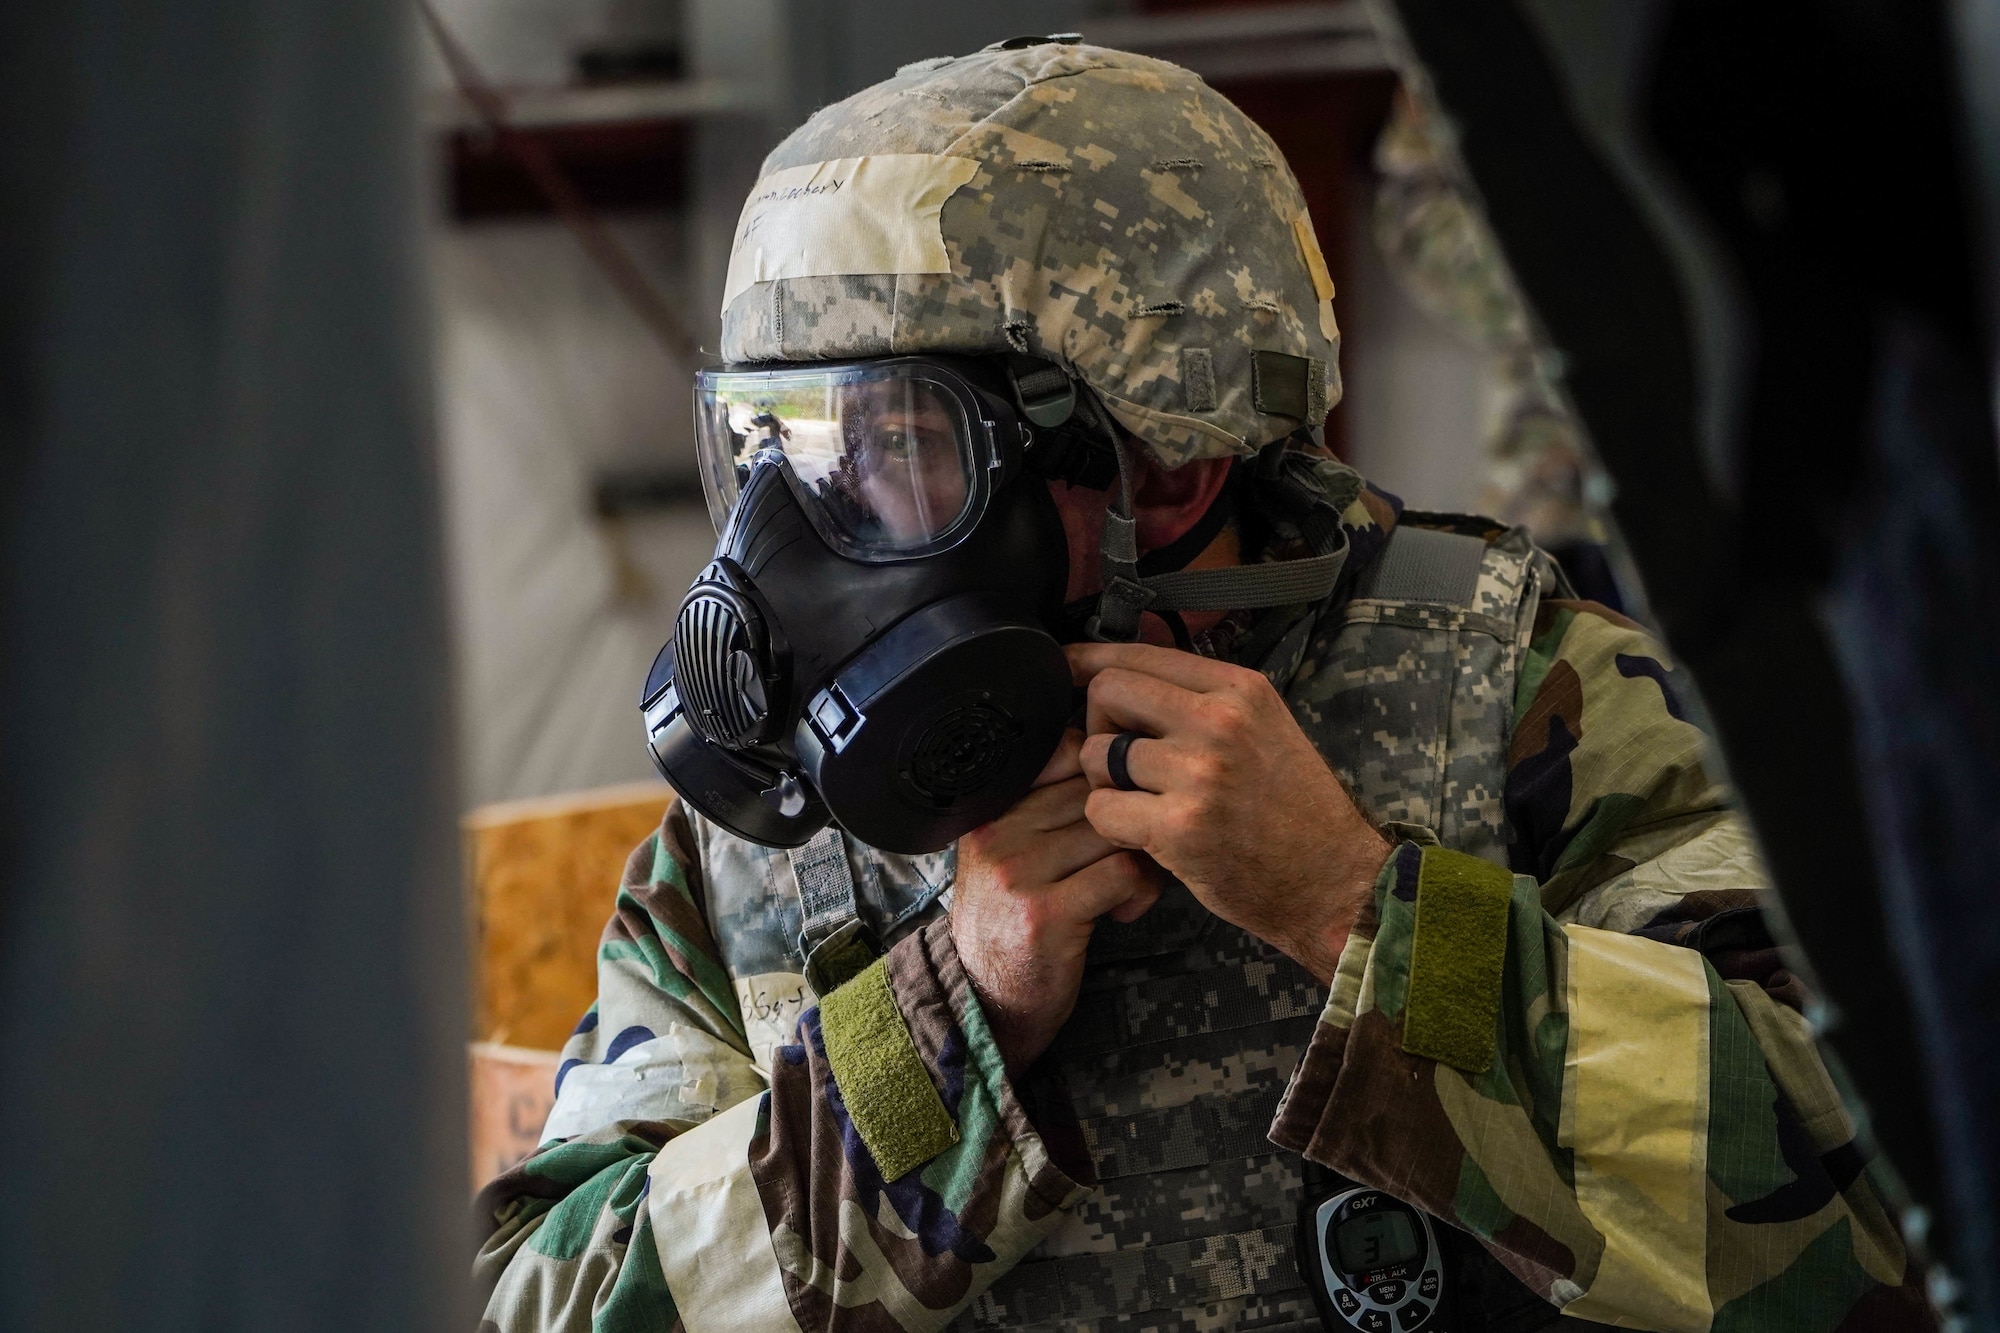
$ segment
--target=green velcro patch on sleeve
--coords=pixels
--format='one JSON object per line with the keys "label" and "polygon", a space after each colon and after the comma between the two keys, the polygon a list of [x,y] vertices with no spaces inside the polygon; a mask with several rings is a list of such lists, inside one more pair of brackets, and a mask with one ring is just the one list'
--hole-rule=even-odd
{"label": "green velcro patch on sleeve", "polygon": [[1472,1074],[1487,1070],[1493,1062],[1512,890],[1512,874],[1483,859],[1437,847],[1425,848],[1417,893],[1402,1044],[1404,1050]]}
{"label": "green velcro patch on sleeve", "polygon": [[958,1127],[943,1103],[909,1032],[889,982],[885,961],[878,960],[820,1001],[820,1016],[827,1057],[847,1111],[885,1181],[897,1180],[958,1141]]}

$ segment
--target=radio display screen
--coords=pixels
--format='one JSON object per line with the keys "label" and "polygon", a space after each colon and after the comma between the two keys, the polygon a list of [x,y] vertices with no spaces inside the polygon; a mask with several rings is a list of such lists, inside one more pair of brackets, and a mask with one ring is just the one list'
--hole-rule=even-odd
{"label": "radio display screen", "polygon": [[1422,1249],[1410,1218],[1397,1208],[1382,1208],[1349,1217],[1334,1229],[1334,1248],[1342,1270],[1354,1273],[1405,1262],[1418,1257]]}

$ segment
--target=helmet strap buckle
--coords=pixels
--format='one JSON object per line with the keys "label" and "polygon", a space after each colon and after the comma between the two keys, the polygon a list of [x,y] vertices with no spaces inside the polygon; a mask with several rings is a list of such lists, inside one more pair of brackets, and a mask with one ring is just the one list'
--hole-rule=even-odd
{"label": "helmet strap buckle", "polygon": [[1026,420],[1038,427],[1047,429],[1059,426],[1070,420],[1077,407],[1077,384],[1061,366],[1016,352],[1007,356],[1008,369],[1017,404]]}

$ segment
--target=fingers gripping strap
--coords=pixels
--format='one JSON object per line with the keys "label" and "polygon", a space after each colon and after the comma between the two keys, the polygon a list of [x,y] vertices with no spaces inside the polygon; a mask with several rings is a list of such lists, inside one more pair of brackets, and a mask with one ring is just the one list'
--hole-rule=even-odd
{"label": "fingers gripping strap", "polygon": [[1479,858],[1430,846],[1422,854],[1402,1042],[1404,1050],[1473,1074],[1490,1068],[1493,1059],[1513,877],[1507,870]]}
{"label": "fingers gripping strap", "polygon": [[828,1061],[849,1116],[886,1182],[897,1180],[958,1141],[958,1128],[943,1103],[908,1030],[888,980],[886,964],[878,961],[820,1002],[820,1015]]}

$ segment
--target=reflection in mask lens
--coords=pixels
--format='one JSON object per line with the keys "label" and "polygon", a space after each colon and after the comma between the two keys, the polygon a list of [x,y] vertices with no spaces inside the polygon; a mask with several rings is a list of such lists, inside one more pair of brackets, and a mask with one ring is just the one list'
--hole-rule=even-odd
{"label": "reflection in mask lens", "polygon": [[879,553],[913,552],[936,542],[964,517],[970,496],[971,459],[964,414],[956,401],[930,383],[906,377],[832,383],[819,376],[788,381],[774,375],[732,392],[733,386],[718,386],[711,412],[726,426],[734,492],[743,488],[756,455],[767,448],[781,451],[826,524],[857,551]]}

